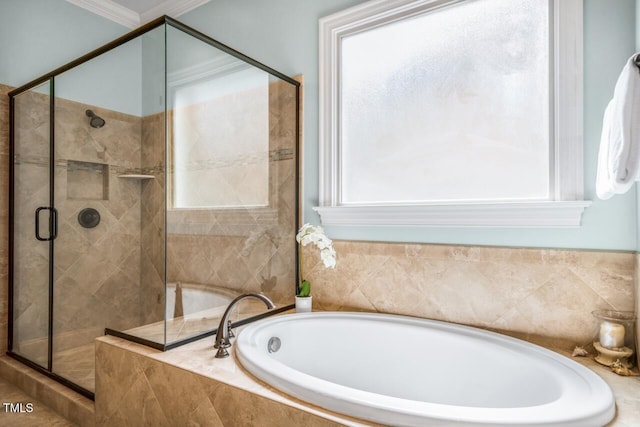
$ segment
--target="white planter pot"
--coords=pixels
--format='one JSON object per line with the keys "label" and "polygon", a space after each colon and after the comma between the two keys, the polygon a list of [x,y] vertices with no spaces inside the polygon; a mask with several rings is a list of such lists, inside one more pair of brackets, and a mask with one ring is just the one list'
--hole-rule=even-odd
{"label": "white planter pot", "polygon": [[295,296],[295,302],[296,312],[299,313],[304,313],[311,312],[312,310],[312,296],[304,297]]}

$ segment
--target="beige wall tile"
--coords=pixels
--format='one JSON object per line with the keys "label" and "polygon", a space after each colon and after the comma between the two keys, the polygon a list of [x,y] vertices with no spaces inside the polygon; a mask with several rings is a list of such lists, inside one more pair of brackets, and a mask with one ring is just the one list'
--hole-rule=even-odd
{"label": "beige wall tile", "polygon": [[636,254],[635,259],[635,269],[634,273],[635,291],[634,298],[635,296],[636,329],[636,338],[637,360],[637,365],[635,366],[640,366],[640,301],[640,254]]}
{"label": "beige wall tile", "polygon": [[309,247],[305,248],[303,259],[304,277],[311,280],[315,306],[320,309],[346,309],[369,310],[430,318],[507,331],[520,336],[545,337],[566,346],[591,343],[597,324],[590,311],[598,309],[633,310],[635,255],[630,253],[571,250],[529,249],[335,241],[334,245],[338,255],[336,270],[326,270],[320,262],[316,251]]}
{"label": "beige wall tile", "polygon": [[[143,425],[166,426],[184,425],[187,421],[195,425],[220,426],[255,426],[276,427],[293,425],[314,427],[337,426],[341,424],[308,412],[215,380],[155,359],[153,350],[145,349],[138,353],[140,346],[130,345],[128,349],[117,344],[113,345],[107,340],[97,340],[96,355],[97,359],[96,372],[97,376],[96,393],[96,421],[99,426]],[[176,357],[180,357],[180,352],[175,352]],[[110,340],[117,343],[122,340]],[[165,352],[162,357],[169,355]]]}
{"label": "beige wall tile", "polygon": [[[101,109],[62,99],[56,99],[56,207],[59,213],[60,238],[56,247],[55,286],[56,316],[54,328],[58,350],[90,343],[94,337],[84,332],[89,329],[102,330],[106,327],[125,328],[139,325],[139,304],[134,296],[128,295],[129,304],[114,306],[110,302],[119,301],[116,294],[121,290],[116,286],[105,286],[115,281],[127,283],[129,288],[138,288],[140,279],[139,254],[140,185],[118,179],[117,175],[131,168],[140,168],[140,118]],[[30,286],[47,288],[48,276],[47,268],[30,268],[16,278],[21,287],[17,292],[16,319],[25,333],[15,338],[16,347],[29,345],[29,339],[42,339],[39,333],[46,330],[41,324],[45,319],[40,313],[47,313],[48,297],[35,298],[36,289],[30,290]],[[41,132],[46,126],[38,126],[44,119],[37,115],[38,111],[48,111],[48,97],[35,93],[22,95],[20,105],[29,119],[20,122],[20,135],[33,135],[48,140],[48,132]],[[45,184],[41,187],[43,194],[48,193],[48,167],[39,163],[46,160],[36,159],[33,144],[27,144],[20,150],[21,168],[20,184],[24,186],[30,177],[35,177]],[[23,228],[19,223],[16,230],[18,236],[24,235],[18,253],[19,259],[31,262],[47,255],[47,245],[31,239],[33,224],[26,220]],[[95,208],[101,213],[101,223],[94,229],[81,228],[77,219],[78,212],[85,207]],[[24,218],[30,218],[35,206],[43,204],[26,193],[16,199],[16,211],[25,210]],[[71,189],[76,171],[81,181],[91,180],[96,174],[96,190],[86,194]],[[107,125],[99,130],[90,127],[84,111],[90,107],[107,121]],[[129,322],[111,322],[110,313],[115,313]],[[0,173],[6,176],[8,159],[4,157]],[[6,188],[0,201],[6,213]],[[78,331],[78,343],[71,339],[71,331]],[[5,225],[0,224],[2,229],[3,245],[6,245]],[[38,194],[35,182],[28,191]],[[29,108],[30,102],[43,108]],[[6,275],[0,272],[0,280],[6,280]],[[6,225],[6,216],[0,217]],[[21,310],[21,304],[28,308]]]}

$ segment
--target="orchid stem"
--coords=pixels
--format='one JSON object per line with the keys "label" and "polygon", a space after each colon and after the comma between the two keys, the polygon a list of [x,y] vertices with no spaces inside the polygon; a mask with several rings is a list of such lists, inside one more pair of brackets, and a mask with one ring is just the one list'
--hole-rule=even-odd
{"label": "orchid stem", "polygon": [[303,269],[302,264],[303,264],[302,260],[303,256],[302,252],[303,252],[302,246],[298,243],[298,255],[299,279],[297,292],[296,294],[300,293],[302,283],[304,279],[303,276]]}

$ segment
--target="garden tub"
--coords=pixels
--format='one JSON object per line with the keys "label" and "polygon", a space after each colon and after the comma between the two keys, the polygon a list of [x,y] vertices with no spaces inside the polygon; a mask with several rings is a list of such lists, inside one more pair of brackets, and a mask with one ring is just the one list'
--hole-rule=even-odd
{"label": "garden tub", "polygon": [[531,343],[483,330],[444,322],[384,314],[333,312],[318,312],[273,317],[250,324],[239,334],[236,345],[236,354],[240,362],[249,372],[270,385],[290,395],[332,411],[375,422],[396,426],[549,426],[600,427],[606,425],[615,415],[614,397],[609,386],[595,373],[566,357]]}

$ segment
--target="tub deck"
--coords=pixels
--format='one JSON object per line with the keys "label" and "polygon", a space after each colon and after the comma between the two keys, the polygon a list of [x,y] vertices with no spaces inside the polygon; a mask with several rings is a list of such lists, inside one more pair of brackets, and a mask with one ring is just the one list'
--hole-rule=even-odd
{"label": "tub deck", "polygon": [[[99,380],[97,385],[96,416],[97,425],[104,425],[120,419],[147,417],[145,422],[177,424],[186,419],[196,420],[219,420],[221,425],[248,425],[260,418],[260,425],[351,426],[376,426],[376,424],[335,413],[295,399],[265,384],[244,370],[236,359],[233,346],[231,350],[232,357],[225,359],[214,359],[213,337],[188,344],[164,353],[114,337],[100,337],[96,343],[97,358],[96,367]],[[589,358],[573,358],[603,378],[612,388],[616,400],[617,414],[609,427],[629,427],[640,425],[640,377],[619,377]],[[130,398],[136,393],[136,403],[127,403]],[[569,356],[567,352],[554,350],[565,356]],[[132,384],[141,384],[132,390]],[[103,400],[100,396],[110,396]],[[144,408],[141,414],[141,401]]]}

